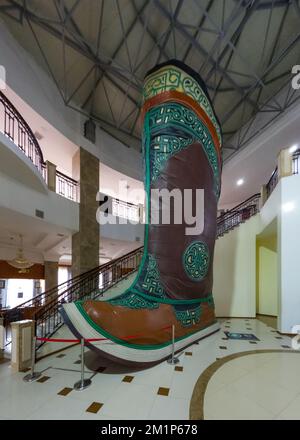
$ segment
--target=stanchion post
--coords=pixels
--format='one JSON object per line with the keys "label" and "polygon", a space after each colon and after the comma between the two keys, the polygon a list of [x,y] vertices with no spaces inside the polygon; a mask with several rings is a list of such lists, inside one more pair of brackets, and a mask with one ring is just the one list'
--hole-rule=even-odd
{"label": "stanchion post", "polygon": [[172,328],[172,353],[171,357],[167,360],[168,363],[174,365],[180,362],[179,358],[175,356],[175,327],[173,323]]}
{"label": "stanchion post", "polygon": [[85,389],[89,386],[90,386],[92,382],[91,379],[84,379],[84,338],[81,338],[81,380],[75,383],[74,385],[74,389],[78,391],[81,391]]}
{"label": "stanchion post", "polygon": [[31,365],[31,372],[25,376],[24,376],[23,380],[26,382],[32,382],[36,380],[41,377],[42,373],[40,372],[35,372],[35,364],[36,346],[36,336],[34,336],[32,342],[32,346]]}

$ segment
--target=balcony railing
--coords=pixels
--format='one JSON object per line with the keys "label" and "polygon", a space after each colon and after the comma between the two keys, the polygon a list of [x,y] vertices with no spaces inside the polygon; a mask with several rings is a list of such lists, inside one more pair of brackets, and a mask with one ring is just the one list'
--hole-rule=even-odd
{"label": "balcony railing", "polygon": [[21,115],[13,105],[0,90],[0,102],[2,105],[2,109],[0,121],[0,131],[8,137],[13,143],[19,147],[22,151],[33,163],[36,166],[40,173],[42,173],[42,168],[44,161],[42,152],[37,140],[29,126]]}
{"label": "balcony railing", "polygon": [[293,152],[292,163],[292,170],[293,174],[299,174],[300,172],[300,150],[297,150],[294,154]]}
{"label": "balcony railing", "polygon": [[[0,131],[12,141],[31,161],[36,167],[47,183],[47,169],[40,146],[34,134],[27,123],[18,111],[2,92],[0,90],[0,104],[2,104],[0,111]],[[57,193],[73,201],[78,201],[78,182],[58,171],[56,172]]]}
{"label": "balcony railing", "polygon": [[74,201],[78,201],[79,194],[78,193],[79,189],[79,185],[77,181],[62,173],[58,171],[56,171],[56,192],[62,196]]}
{"label": "balcony railing", "polygon": [[259,193],[252,196],[240,204],[225,213],[221,215],[217,219],[217,237],[223,236],[225,232],[226,233],[243,223],[258,212],[259,208],[260,195]]}
{"label": "balcony railing", "polygon": [[140,215],[139,212],[139,206],[134,204],[117,199],[113,199],[112,202],[112,214],[115,216],[120,217],[131,220],[135,222],[139,222]]}
{"label": "balcony railing", "polygon": [[269,197],[275,188],[278,182],[278,167],[276,167],[271,176],[267,184],[266,183],[267,198]]}

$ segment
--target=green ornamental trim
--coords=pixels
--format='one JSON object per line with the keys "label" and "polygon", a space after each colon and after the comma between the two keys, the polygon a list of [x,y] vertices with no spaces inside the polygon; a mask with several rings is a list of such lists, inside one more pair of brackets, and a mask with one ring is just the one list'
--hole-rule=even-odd
{"label": "green ornamental trim", "polygon": [[[172,126],[176,130],[180,130],[184,133],[186,138],[191,140],[200,142],[206,154],[208,160],[213,172],[214,178],[214,191],[217,197],[219,197],[220,191],[220,172],[218,155],[212,138],[209,130],[205,124],[198,117],[195,112],[180,104],[174,103],[166,103],[149,110],[150,128],[152,137],[159,136],[159,133],[164,131],[167,132]],[[169,144],[167,150],[164,146],[164,142],[156,143],[154,147],[152,173],[151,179],[154,180],[159,174],[157,170],[161,170],[169,158],[173,155],[190,144],[185,142],[183,136],[179,146],[180,150],[176,144],[174,149],[174,139],[170,136],[166,135],[165,139],[169,138]],[[161,153],[163,153],[163,159],[159,158]]]}
{"label": "green ornamental trim", "polygon": [[210,260],[208,247],[206,243],[199,241],[195,241],[190,244],[186,249],[183,255],[183,263],[184,269],[186,273],[190,279],[197,282],[203,280],[207,274],[209,267]]}
{"label": "green ornamental trim", "polygon": [[189,327],[196,324],[200,322],[202,311],[201,305],[200,305],[194,309],[190,310],[191,309],[185,310],[176,310],[175,312],[177,320],[179,320],[184,327]]}
{"label": "green ornamental trim", "polygon": [[211,120],[217,132],[218,139],[222,144],[222,139],[220,127],[218,123],[211,105],[208,99],[197,81],[192,77],[182,70],[174,66],[162,69],[155,73],[149,76],[144,85],[143,92],[143,100],[144,102],[156,95],[163,92],[176,90],[185,94],[193,98],[205,112]]}

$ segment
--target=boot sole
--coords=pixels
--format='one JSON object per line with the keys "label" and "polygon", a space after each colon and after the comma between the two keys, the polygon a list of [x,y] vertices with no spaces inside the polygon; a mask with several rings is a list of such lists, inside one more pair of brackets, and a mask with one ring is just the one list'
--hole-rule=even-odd
{"label": "boot sole", "polygon": [[[104,340],[95,342],[93,341],[85,344],[90,348],[98,352],[103,356],[118,363],[136,366],[150,366],[169,358],[172,352],[172,345],[171,341],[157,346],[153,345],[149,346],[143,345],[130,344],[130,342],[114,340],[113,336],[109,335],[106,331],[99,328],[95,329],[83,316],[74,303],[62,305],[60,311],[65,323],[76,337],[80,339],[82,338],[87,339],[108,338]],[[175,352],[178,353],[188,346],[202,339],[211,335],[220,330],[220,324],[214,321],[212,324],[198,331],[183,338],[175,340]]]}

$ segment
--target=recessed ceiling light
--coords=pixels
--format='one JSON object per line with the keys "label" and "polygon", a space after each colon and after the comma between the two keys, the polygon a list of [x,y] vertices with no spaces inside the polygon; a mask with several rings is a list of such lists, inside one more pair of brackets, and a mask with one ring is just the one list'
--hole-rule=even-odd
{"label": "recessed ceiling light", "polygon": [[242,178],[240,179],[238,179],[236,183],[239,187],[240,186],[244,184],[244,179]]}
{"label": "recessed ceiling light", "polygon": [[289,148],[289,152],[292,153],[294,153],[296,150],[297,152],[298,146],[299,145],[295,144],[293,145]]}
{"label": "recessed ceiling light", "polygon": [[295,203],[293,202],[288,202],[282,205],[282,211],[286,213],[293,211],[295,208]]}

